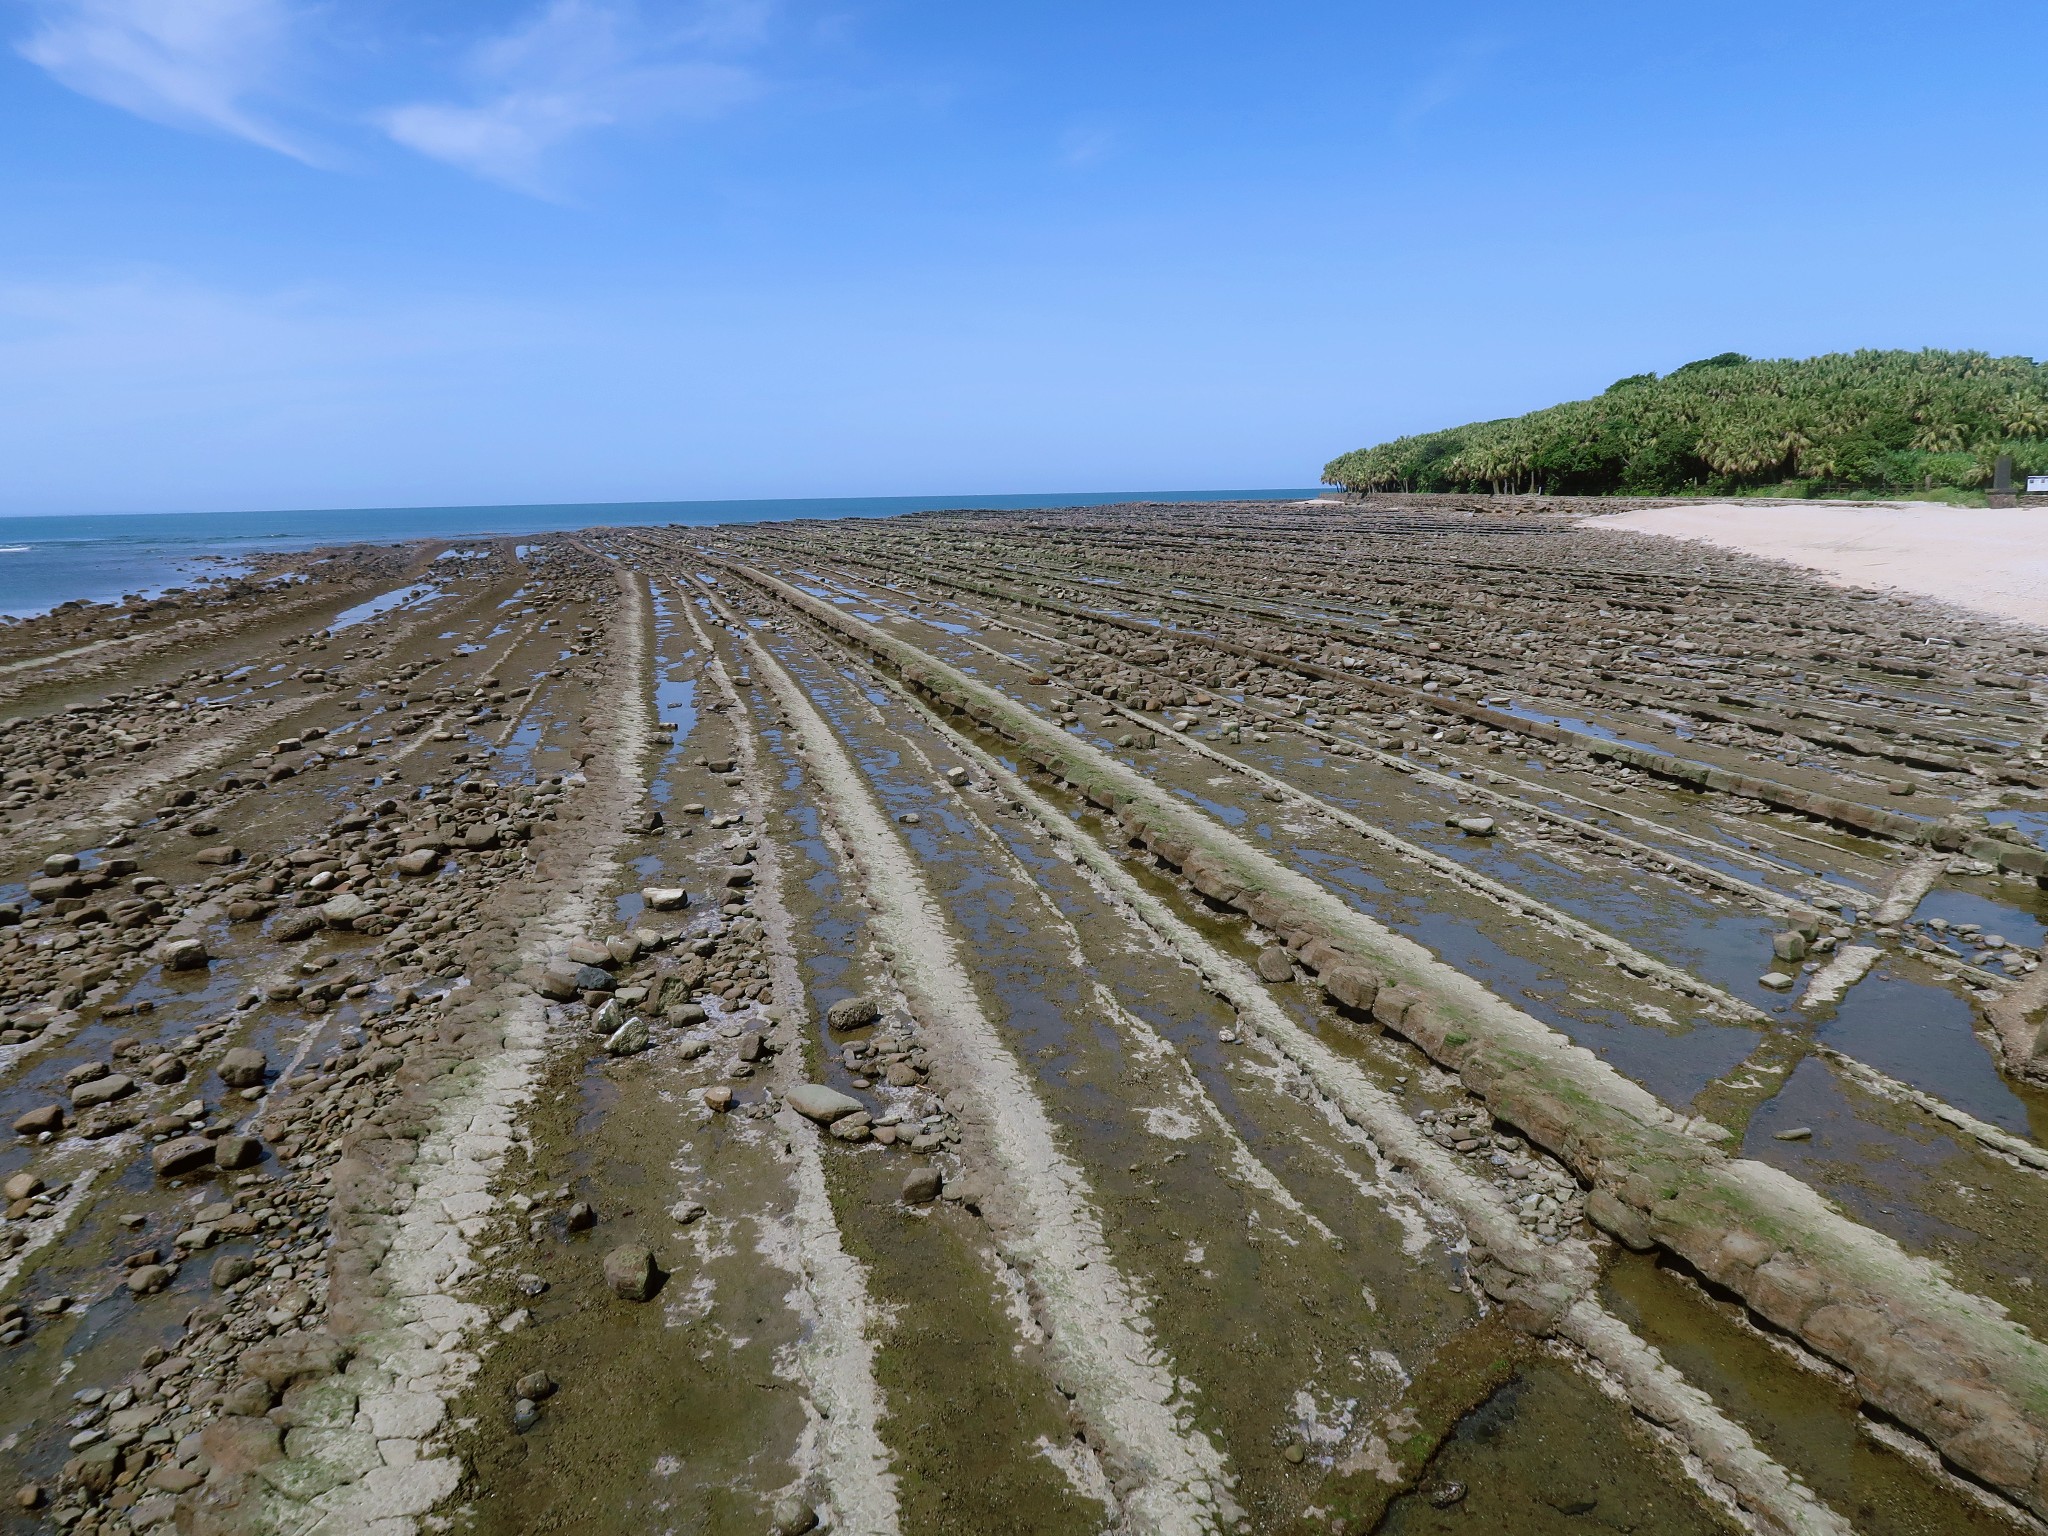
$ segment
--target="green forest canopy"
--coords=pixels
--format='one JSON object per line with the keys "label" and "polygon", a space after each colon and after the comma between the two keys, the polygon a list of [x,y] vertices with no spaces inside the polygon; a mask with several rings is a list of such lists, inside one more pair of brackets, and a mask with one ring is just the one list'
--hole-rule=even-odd
{"label": "green forest canopy", "polygon": [[1909,491],[1986,486],[1998,455],[2012,454],[2016,473],[2048,473],[2048,367],[2027,358],[1930,349],[1916,352],[1868,350],[1802,359],[1764,360],[1728,353],[1690,363],[1662,377],[1647,372],[1619,380],[1599,396],[1508,418],[1404,437],[1343,455],[1327,464],[1322,481],[1354,490],[1537,492],[1552,494],[1728,494],[1781,486],[1788,495],[1842,489]]}

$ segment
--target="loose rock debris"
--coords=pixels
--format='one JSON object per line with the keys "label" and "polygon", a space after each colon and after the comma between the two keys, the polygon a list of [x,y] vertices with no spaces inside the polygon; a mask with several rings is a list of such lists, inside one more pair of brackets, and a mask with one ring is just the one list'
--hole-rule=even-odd
{"label": "loose rock debris", "polygon": [[314,553],[154,604],[68,608],[0,632],[0,1074],[13,1139],[0,1160],[0,1438],[21,1526],[82,1532],[471,1529],[1482,1530],[1989,1530],[2048,1516],[2042,1300],[2032,1272],[2048,1210],[2031,1118],[2044,1052],[2041,635],[1719,554],[1620,539],[1561,511],[1517,517],[1406,502],[1394,508],[1140,507],[578,535]]}

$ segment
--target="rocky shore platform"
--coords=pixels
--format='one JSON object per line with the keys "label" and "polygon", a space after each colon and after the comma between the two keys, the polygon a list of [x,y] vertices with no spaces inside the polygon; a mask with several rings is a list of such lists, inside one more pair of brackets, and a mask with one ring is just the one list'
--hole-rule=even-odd
{"label": "rocky shore platform", "polygon": [[1372,503],[1142,505],[410,543],[316,551],[155,602],[71,607],[0,630],[0,1528],[84,1536],[589,1532],[1990,1533],[2048,1527],[2047,631],[1557,510],[1409,499]]}

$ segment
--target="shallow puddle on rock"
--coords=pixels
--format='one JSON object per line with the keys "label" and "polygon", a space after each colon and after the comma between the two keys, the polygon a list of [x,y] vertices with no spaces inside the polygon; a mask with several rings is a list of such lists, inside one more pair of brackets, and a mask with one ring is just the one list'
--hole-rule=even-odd
{"label": "shallow puddle on rock", "polygon": [[1975,1014],[1970,1004],[1950,989],[1909,979],[1891,965],[1884,964],[1850,990],[1816,1031],[1819,1040],[1899,1080],[1930,1093],[2002,1128],[2041,1139],[2035,1127],[2048,1132],[2048,1123],[2033,1121],[2032,1106],[1999,1074],[1988,1048],[1975,1032]]}
{"label": "shallow puddle on rock", "polygon": [[1987,935],[1999,935],[2011,943],[2038,950],[2048,936],[2048,895],[2031,882],[2008,881],[1995,884],[1986,881],[1982,889],[1959,888],[1953,885],[1939,885],[1924,897],[1913,914],[1915,921],[1941,918],[1952,927],[1964,923],[1976,924]]}
{"label": "shallow puddle on rock", "polygon": [[1611,1260],[1601,1289],[1604,1302],[1759,1441],[1765,1450],[1805,1482],[1862,1536],[2007,1536],[2015,1525],[1954,1491],[1940,1488],[1900,1454],[1877,1442],[1862,1426],[1858,1400],[1850,1390],[1801,1363],[1748,1324],[1735,1305],[1710,1299],[1696,1284],[1645,1256],[1620,1252]]}
{"label": "shallow puddle on rock", "polygon": [[1417,1491],[1395,1500],[1377,1529],[1381,1536],[1469,1536],[1481,1532],[1517,1536],[1583,1536],[1590,1531],[1655,1533],[1659,1536],[1727,1536],[1732,1524],[1676,1468],[1646,1432],[1617,1414],[1593,1385],[1561,1365],[1534,1364],[1465,1419],[1431,1464]]}
{"label": "shallow puddle on rock", "polygon": [[1371,899],[1378,877],[1335,856],[1313,856],[1298,848],[1293,855],[1329,888],[1390,927],[1417,940],[1442,959],[1597,1053],[1671,1105],[1684,1106],[1704,1087],[1743,1061],[1760,1037],[1756,1029],[1700,1017],[1691,1000],[1672,998],[1673,1024],[1634,1015],[1622,1007],[1591,1005],[1575,993],[1590,981],[1608,979],[1614,971],[1593,954],[1559,955],[1541,960],[1505,949],[1475,921],[1428,908],[1418,899]]}
{"label": "shallow puddle on rock", "polygon": [[[1990,1296],[2032,1329],[2048,1326],[2048,1275],[2041,1274],[2040,1254],[2048,1240],[2048,1180],[1988,1157],[1918,1111],[1869,1096],[1818,1057],[1801,1062],[1776,1096],[1755,1109],[1742,1147],[1745,1154],[1780,1167],[1833,1199],[1859,1221],[1898,1240],[1907,1249],[1942,1261],[1963,1288]],[[1779,1132],[1807,1131],[1796,1140],[1779,1140]]]}
{"label": "shallow puddle on rock", "polygon": [[[1810,1056],[1796,1067],[1776,1096],[1759,1106],[1750,1118],[1743,1153],[1786,1169],[1846,1204],[1859,1219],[1919,1249],[1941,1238],[1959,1239],[1966,1234],[1913,1208],[1907,1193],[1916,1179],[1933,1175],[1951,1160],[1968,1154],[1945,1133],[1930,1129],[1919,1137],[1907,1138],[1858,1114],[1857,1105],[1826,1061]],[[1779,1132],[1809,1131],[1798,1139],[1779,1139]]]}

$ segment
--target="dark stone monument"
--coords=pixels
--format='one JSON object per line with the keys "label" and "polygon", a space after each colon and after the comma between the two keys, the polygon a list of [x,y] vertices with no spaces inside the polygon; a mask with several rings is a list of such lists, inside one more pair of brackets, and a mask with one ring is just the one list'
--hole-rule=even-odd
{"label": "dark stone monument", "polygon": [[2012,458],[2010,454],[2002,454],[1997,457],[1994,466],[1992,486],[1987,496],[1988,505],[1996,507],[2009,507],[2016,504],[2012,484]]}

